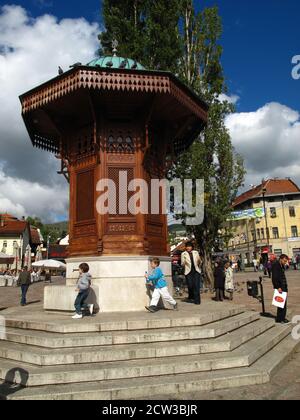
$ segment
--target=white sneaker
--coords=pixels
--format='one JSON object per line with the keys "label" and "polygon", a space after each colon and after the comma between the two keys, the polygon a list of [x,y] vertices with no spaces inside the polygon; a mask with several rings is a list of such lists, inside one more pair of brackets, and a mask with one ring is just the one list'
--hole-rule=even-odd
{"label": "white sneaker", "polygon": [[94,308],[94,304],[89,304],[91,305],[88,305],[90,313],[90,315],[93,315]]}
{"label": "white sneaker", "polygon": [[82,319],[83,317],[81,313],[81,315],[77,314],[76,313],[73,317],[72,315],[72,319]]}

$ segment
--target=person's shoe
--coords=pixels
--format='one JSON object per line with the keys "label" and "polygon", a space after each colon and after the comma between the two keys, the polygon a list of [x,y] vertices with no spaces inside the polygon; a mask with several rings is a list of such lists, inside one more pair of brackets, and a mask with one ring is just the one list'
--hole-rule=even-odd
{"label": "person's shoe", "polygon": [[72,316],[72,319],[82,319],[83,318],[82,314],[74,314],[76,315]]}
{"label": "person's shoe", "polygon": [[157,312],[157,311],[156,307],[151,306],[149,307],[146,306],[145,309],[151,313],[153,313]]}
{"label": "person's shoe", "polygon": [[183,302],[186,303],[194,303],[194,300],[187,298],[188,299],[184,299]]}
{"label": "person's shoe", "polygon": [[178,305],[177,302],[174,306],[173,304],[173,309],[174,311],[178,311]]}
{"label": "person's shoe", "polygon": [[88,306],[90,314],[91,315],[93,315],[94,309],[94,304],[89,304]]}

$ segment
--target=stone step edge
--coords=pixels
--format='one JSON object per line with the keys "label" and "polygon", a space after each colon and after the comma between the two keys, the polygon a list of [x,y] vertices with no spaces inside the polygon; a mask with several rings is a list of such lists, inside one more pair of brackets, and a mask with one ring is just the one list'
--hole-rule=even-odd
{"label": "stone step edge", "polygon": [[[209,339],[189,340],[184,340],[177,342],[161,342],[151,343],[151,348],[144,343],[115,346],[97,346],[89,348],[89,353],[93,354],[100,350],[104,354],[103,358],[103,362],[147,359],[155,357],[159,358],[162,357],[164,347],[168,344],[169,353],[164,357],[170,357],[200,354],[209,354],[217,352],[215,351],[227,353],[233,350],[271,329],[275,326],[274,321],[261,318],[250,324],[244,326],[237,330],[213,340]],[[34,346],[10,342],[0,342],[0,358],[8,360],[27,363],[36,366],[60,366],[70,364],[87,364],[101,362],[101,360],[94,362],[89,360],[77,362],[73,359],[68,362],[64,361],[59,363],[47,362],[47,357],[51,360],[55,354],[64,351],[66,357],[73,353],[78,354],[86,352],[86,347],[82,347],[50,350]],[[123,352],[127,352],[127,355],[120,358],[107,358],[106,353],[110,354]],[[178,347],[181,348],[187,347],[189,349],[178,351]],[[23,349],[22,347],[28,347],[28,349]],[[172,354],[172,347],[174,352]]]}
{"label": "stone step edge", "polygon": [[[29,381],[24,385],[31,387],[46,385],[56,385],[69,383],[88,382],[94,381],[117,380],[128,378],[135,379],[141,377],[148,377],[178,374],[205,372],[211,371],[244,367],[249,367],[282,341],[290,333],[290,328],[285,328],[273,329],[262,335],[257,337],[239,348],[229,355],[218,354],[205,355],[199,361],[198,356],[199,355],[161,358],[156,364],[154,359],[142,360],[134,360],[122,362],[100,363],[91,364],[88,369],[84,366],[80,365],[76,367],[71,365],[44,368],[31,366],[23,364],[21,368],[29,374]],[[0,378],[4,380],[8,370],[14,367],[13,363],[6,361],[2,361],[2,368],[0,368]],[[47,383],[41,383],[48,376]],[[96,377],[92,378],[96,371],[97,373]],[[89,376],[84,379],[84,373]]]}
{"label": "stone step edge", "polygon": [[[155,400],[155,396],[159,396],[158,399],[163,399],[163,395],[171,395],[174,397],[179,394],[187,394],[191,392],[209,392],[217,390],[253,385],[259,385],[268,383],[273,376],[287,359],[294,353],[295,349],[300,347],[299,341],[297,345],[294,340],[287,338],[269,352],[250,368],[242,368],[216,372],[199,374],[195,379],[195,374],[173,375],[168,377],[148,378],[146,384],[144,378],[136,380],[134,385],[132,380],[115,381],[111,381],[104,384],[100,383],[96,384],[92,383],[79,384],[64,386],[49,386],[36,388],[22,389],[16,394],[9,395],[3,399],[14,400],[82,400],[83,398],[87,400],[121,400],[138,399],[151,395]],[[275,361],[270,362],[270,356],[277,356]],[[283,348],[286,353],[282,354]]]}
{"label": "stone step edge", "polygon": [[248,311],[246,307],[242,305],[238,305],[234,308],[226,309],[214,313],[194,315],[194,314],[172,318],[159,317],[159,314],[149,314],[149,319],[143,319],[119,321],[97,321],[97,318],[92,318],[96,321],[89,323],[84,323],[84,321],[77,321],[65,324],[58,324],[49,322],[21,320],[7,317],[6,322],[7,327],[21,330],[46,332],[51,333],[65,334],[82,333],[118,331],[133,331],[157,328],[176,328],[182,326],[202,326],[230,318]]}
{"label": "stone step edge", "polygon": [[[83,334],[87,337],[80,336],[56,337],[58,336],[44,335],[41,332],[22,333],[13,329],[7,328],[5,341],[13,342],[52,349],[59,348],[67,348],[91,346],[128,344],[143,343],[158,342],[177,341],[193,339],[193,337],[177,337],[172,340],[168,338],[163,340],[163,334],[175,334],[169,329],[147,330],[138,332],[141,335],[147,336],[151,339],[136,340],[137,332],[132,331],[124,331],[108,333],[101,336],[102,343],[91,344],[93,338],[99,337],[94,333],[93,337]],[[177,328],[178,335],[190,332],[196,332],[200,328],[202,333],[206,337],[195,337],[198,338],[215,338],[238,329],[259,319],[259,314],[255,312],[247,312],[225,320],[218,321],[214,324],[223,324],[214,326],[213,324],[196,327]],[[86,337],[89,343],[84,345],[81,343],[77,345],[75,343],[66,345],[67,340],[77,340],[82,339],[83,342]],[[23,342],[25,337],[28,342]],[[156,337],[151,338],[151,334]],[[58,344],[54,343],[58,340]],[[40,333],[40,335],[35,333]]]}

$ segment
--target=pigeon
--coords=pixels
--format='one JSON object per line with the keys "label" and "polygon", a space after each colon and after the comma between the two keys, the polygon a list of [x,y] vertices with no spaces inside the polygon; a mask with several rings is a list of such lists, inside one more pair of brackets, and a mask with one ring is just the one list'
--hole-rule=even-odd
{"label": "pigeon", "polygon": [[58,74],[61,75],[65,72],[63,70],[59,65],[58,70]]}
{"label": "pigeon", "polygon": [[123,60],[120,65],[119,68],[122,69],[126,68],[127,64],[127,60]]}
{"label": "pigeon", "polygon": [[75,68],[80,66],[83,64],[80,62],[78,62],[70,66],[70,68]]}
{"label": "pigeon", "polygon": [[135,61],[131,68],[132,69],[134,70],[137,69],[138,65],[136,61]]}
{"label": "pigeon", "polygon": [[106,63],[106,67],[113,67],[113,63],[114,62],[110,61]]}

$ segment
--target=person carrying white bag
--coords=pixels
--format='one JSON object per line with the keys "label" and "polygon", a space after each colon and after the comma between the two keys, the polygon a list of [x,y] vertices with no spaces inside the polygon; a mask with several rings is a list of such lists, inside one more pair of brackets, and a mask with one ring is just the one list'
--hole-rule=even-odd
{"label": "person carrying white bag", "polygon": [[285,268],[289,260],[288,256],[283,254],[277,261],[273,263],[272,270],[272,281],[275,292],[273,302],[274,305],[277,306],[277,312],[276,323],[286,324],[290,322],[286,319],[287,309],[287,303],[288,285],[286,277]]}

